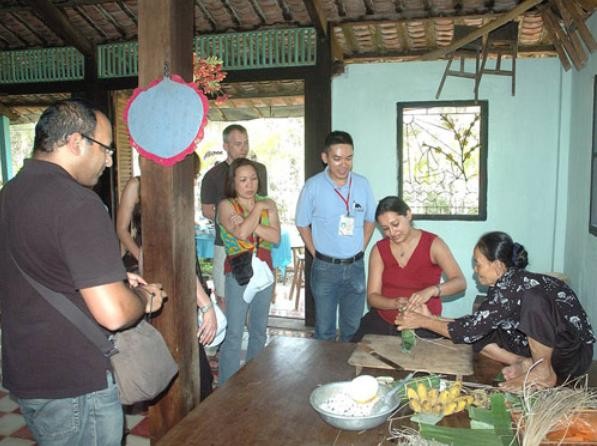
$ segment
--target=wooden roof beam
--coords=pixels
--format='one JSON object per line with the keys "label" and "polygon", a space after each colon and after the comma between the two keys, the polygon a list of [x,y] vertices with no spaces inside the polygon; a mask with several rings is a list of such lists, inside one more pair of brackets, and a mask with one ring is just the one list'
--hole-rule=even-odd
{"label": "wooden roof beam", "polygon": [[12,108],[0,102],[0,114],[9,118],[9,120],[14,121],[20,119],[20,115],[12,110]]}
{"label": "wooden roof beam", "polygon": [[557,18],[551,9],[547,8],[543,12],[542,16],[547,29],[557,38],[553,42],[558,41],[565,50],[568,56],[572,61],[577,70],[581,70],[586,63],[588,57],[580,46],[580,42],[572,38],[572,36],[578,37],[574,34],[570,35],[563,30]]}
{"label": "wooden roof beam", "polygon": [[452,52],[492,31],[513,20],[538,4],[543,2],[543,0],[526,0],[508,12],[500,16],[493,21],[481,27],[462,38],[445,47],[429,52],[422,57],[423,60],[430,60],[439,59]]}
{"label": "wooden roof beam", "polygon": [[318,35],[323,36],[328,36],[328,22],[326,17],[320,0],[304,0],[305,8],[306,8],[311,21],[313,25],[316,30]]}
{"label": "wooden roof beam", "polygon": [[582,16],[582,12],[579,5],[573,1],[567,4],[569,11],[572,17],[574,25],[575,25],[578,32],[582,38],[586,46],[592,54],[597,49],[597,43],[594,38],[590,30],[587,26]]}
{"label": "wooden roof beam", "polygon": [[342,62],[344,58],[343,52],[333,33],[330,32],[330,25],[327,19],[320,0],[304,0],[304,4],[310,18],[313,26],[316,30],[317,35],[320,36],[329,37],[331,48],[331,57],[332,61],[338,61]]}
{"label": "wooden roof beam", "polygon": [[66,16],[49,0],[27,0],[34,10],[43,20],[50,29],[64,40],[67,45],[73,46],[85,56],[90,58],[95,59],[95,45],[83,37],[81,33],[73,27]]}

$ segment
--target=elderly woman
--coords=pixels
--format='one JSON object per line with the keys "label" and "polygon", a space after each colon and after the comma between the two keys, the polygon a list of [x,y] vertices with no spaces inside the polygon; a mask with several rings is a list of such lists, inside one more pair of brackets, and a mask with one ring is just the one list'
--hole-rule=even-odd
{"label": "elderly woman", "polygon": [[[352,339],[353,343],[360,341],[365,334],[378,334],[397,335],[394,322],[400,310],[414,307],[424,303],[433,315],[441,314],[442,305],[440,297],[452,295],[462,292],[466,287],[466,281],[450,250],[444,241],[434,234],[413,227],[411,210],[403,200],[396,196],[388,196],[380,201],[376,210],[376,220],[383,232],[385,237],[375,245],[370,254],[368,280],[368,303],[371,309],[362,319],[359,329]],[[435,336],[422,330],[417,333],[422,336]],[[441,284],[442,273],[446,280]]]}
{"label": "elderly woman", "polygon": [[227,198],[219,203],[217,209],[217,219],[227,255],[224,267],[225,275],[226,314],[228,323],[226,336],[220,350],[219,362],[220,372],[220,383],[223,383],[241,367],[241,345],[245,323],[248,314],[248,327],[249,337],[246,358],[247,362],[264,349],[266,340],[266,330],[270,304],[272,299],[273,283],[257,292],[248,299],[244,291],[252,284],[240,279],[238,260],[256,255],[258,259],[266,263],[269,270],[273,271],[271,253],[272,245],[280,242],[280,226],[276,204],[270,199],[256,195],[259,184],[256,164],[245,158],[238,158],[230,164],[225,190]]}
{"label": "elderly woman", "polygon": [[474,250],[474,269],[480,284],[488,286],[487,298],[474,314],[453,320],[434,317],[422,308],[414,312],[407,312],[396,320],[399,330],[410,328],[425,328],[450,338],[456,343],[471,343],[475,351],[507,365],[502,371],[507,381],[502,386],[508,390],[519,390],[525,383],[545,387],[555,386],[557,380],[582,375],[590,367],[595,339],[586,314],[573,291],[563,282],[551,276],[529,272],[524,269],[528,263],[528,254],[522,245],[513,242],[510,236],[502,232],[490,232],[481,237]]}

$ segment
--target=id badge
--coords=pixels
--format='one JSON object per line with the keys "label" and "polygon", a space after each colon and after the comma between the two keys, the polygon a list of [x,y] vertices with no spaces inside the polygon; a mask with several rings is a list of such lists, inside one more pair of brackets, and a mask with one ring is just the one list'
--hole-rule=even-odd
{"label": "id badge", "polygon": [[339,235],[346,236],[352,236],[354,233],[354,229],[355,221],[353,217],[345,215],[340,216],[339,227]]}

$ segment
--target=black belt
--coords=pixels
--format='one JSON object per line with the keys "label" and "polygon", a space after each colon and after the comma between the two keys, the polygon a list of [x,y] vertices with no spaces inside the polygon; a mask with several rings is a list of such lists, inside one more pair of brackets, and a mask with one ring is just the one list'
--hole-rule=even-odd
{"label": "black belt", "polygon": [[348,258],[342,258],[344,259],[330,257],[320,253],[320,252],[316,251],[316,258],[328,263],[337,264],[351,264],[363,258],[364,254],[363,252],[360,252],[356,255],[352,257]]}

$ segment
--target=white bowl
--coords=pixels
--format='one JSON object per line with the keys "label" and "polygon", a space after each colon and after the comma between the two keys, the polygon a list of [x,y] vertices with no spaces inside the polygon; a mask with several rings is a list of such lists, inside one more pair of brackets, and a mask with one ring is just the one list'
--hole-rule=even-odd
{"label": "white bowl", "polygon": [[[395,392],[387,404],[374,406],[375,411],[366,416],[358,416],[340,415],[329,411],[322,408],[330,399],[340,394],[349,395],[350,381],[325,384],[313,390],[310,396],[310,403],[314,410],[316,410],[324,421],[333,426],[340,429],[356,431],[371,429],[380,425],[385,422],[388,418],[399,406],[401,402],[402,396],[401,392]],[[378,397],[382,398],[391,388],[385,385],[379,385]]]}

